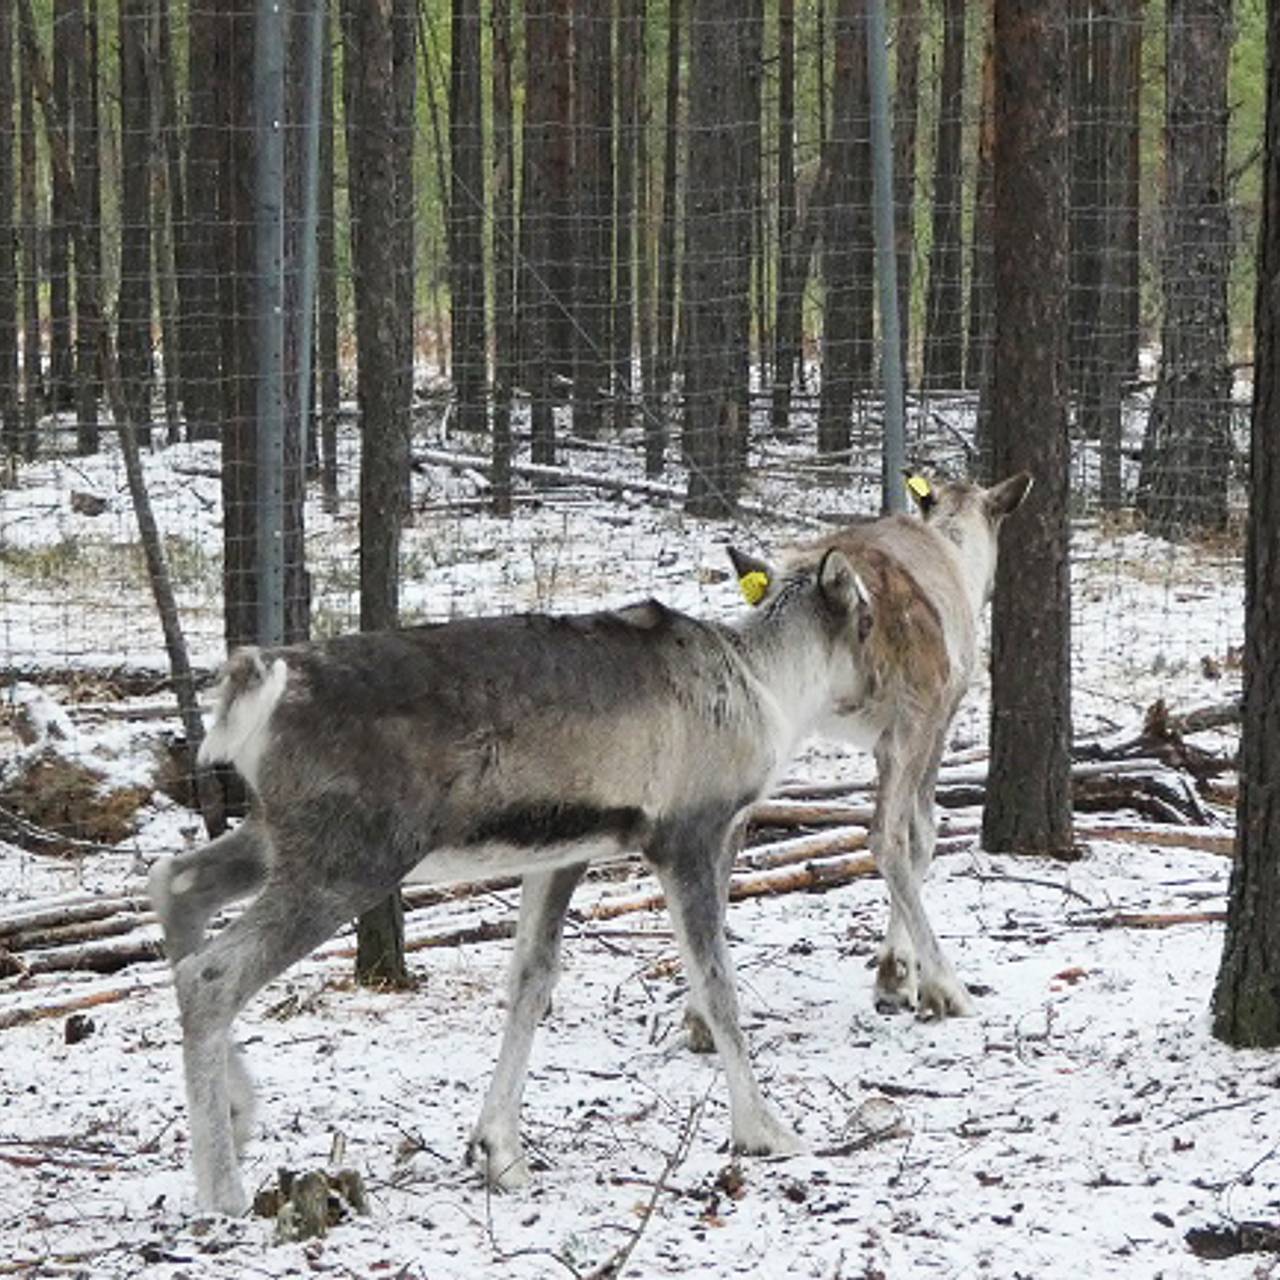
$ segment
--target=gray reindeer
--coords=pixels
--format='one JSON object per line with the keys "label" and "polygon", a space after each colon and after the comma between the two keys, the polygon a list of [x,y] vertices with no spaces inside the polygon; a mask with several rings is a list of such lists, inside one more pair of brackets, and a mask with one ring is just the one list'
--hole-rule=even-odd
{"label": "gray reindeer", "polygon": [[[769,579],[768,598],[735,627],[699,621],[650,601],[616,611],[565,617],[535,615],[460,621],[279,648],[239,650],[224,668],[215,719],[200,759],[233,762],[252,790],[252,811],[241,825],[200,850],[160,862],[151,872],[150,893],[164,930],[181,1015],[184,1070],[198,1198],[206,1209],[238,1214],[247,1205],[236,1158],[252,1119],[252,1084],[228,1031],[254,992],[406,879],[437,881],[523,875],[506,1026],[495,1071],[467,1152],[494,1187],[515,1188],[529,1176],[519,1134],[519,1110],[532,1038],[555,985],[564,916],[572,892],[591,860],[640,849],[664,889],[689,983],[689,1008],[709,1030],[726,1072],[734,1148],[751,1153],[791,1153],[800,1141],[767,1109],[747,1055],[724,933],[725,886],[735,830],[798,745],[819,723],[857,714],[873,696],[863,652],[874,637],[866,590],[842,550],[833,548]],[[224,902],[257,893],[238,918],[206,941],[205,925]]]}
{"label": "gray reindeer", "polygon": [[[870,625],[861,652],[860,693],[822,727],[833,736],[874,752],[878,771],[877,802],[870,845],[890,892],[890,918],[876,978],[876,1005],[884,1011],[913,1007],[923,1019],[974,1013],[974,1003],[943,952],[925,910],[920,890],[936,845],[935,788],[947,732],[976,669],[980,617],[993,591],[1000,529],[1005,518],[1019,507],[1031,489],[1032,477],[1023,471],[989,488],[961,482],[933,486],[917,475],[908,482],[920,510],[919,516],[896,515],[849,526],[784,553],[783,564],[791,571],[811,569],[835,551],[842,553],[870,595]],[[767,575],[767,567],[739,554],[734,562],[745,584],[752,573]],[[749,593],[767,607],[771,594],[757,590]],[[694,1023],[695,1038],[706,1048],[706,1039]]]}

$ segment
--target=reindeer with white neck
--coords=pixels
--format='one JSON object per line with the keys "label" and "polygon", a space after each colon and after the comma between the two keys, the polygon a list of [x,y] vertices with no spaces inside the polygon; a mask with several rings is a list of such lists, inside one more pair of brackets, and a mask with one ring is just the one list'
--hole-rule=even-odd
{"label": "reindeer with white neck", "polygon": [[[1024,471],[987,489],[963,482],[933,486],[917,475],[909,481],[920,516],[895,515],[850,526],[784,553],[783,565],[790,570],[809,568],[834,551],[841,552],[870,593],[871,608],[857,623],[864,629],[860,694],[820,727],[825,733],[874,752],[879,774],[871,847],[890,894],[890,916],[876,977],[876,1004],[884,1011],[913,1007],[924,1018],[973,1014],[974,1003],[944,954],[924,908],[920,886],[931,864],[936,841],[934,792],[949,725],[974,675],[978,654],[979,618],[993,591],[1000,527],[1030,492],[1032,477]],[[739,554],[735,562],[749,599],[769,600],[758,588],[767,567]]]}
{"label": "reindeer with white neck", "polygon": [[[470,880],[520,873],[523,889],[510,980],[509,1012],[497,1066],[468,1150],[494,1187],[517,1187],[528,1175],[519,1133],[519,1108],[533,1034],[554,989],[563,923],[571,893],[591,861],[640,849],[665,891],[690,986],[690,1004],[709,1029],[726,1074],[734,1148],[759,1154],[795,1151],[799,1140],[766,1108],[747,1055],[724,934],[723,876],[734,832],[798,745],[820,722],[856,715],[875,698],[864,653],[874,640],[866,590],[842,550],[834,547],[770,578],[769,597],[737,626],[700,622],[650,601],[617,611],[566,617],[529,616],[461,621],[278,648],[241,650],[227,663],[202,760],[235,763],[254,794],[250,816],[206,848],[156,864],[149,888],[163,927],[181,1015],[192,1155],[201,1206],[233,1214],[247,1206],[236,1157],[252,1116],[252,1086],[228,1031],[254,992],[404,880]],[[224,902],[257,894],[241,915],[208,940],[204,926]]]}

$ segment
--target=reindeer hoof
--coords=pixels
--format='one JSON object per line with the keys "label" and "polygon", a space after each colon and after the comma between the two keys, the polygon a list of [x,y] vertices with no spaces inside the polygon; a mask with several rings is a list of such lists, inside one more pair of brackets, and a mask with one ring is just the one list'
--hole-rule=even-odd
{"label": "reindeer hoof", "polygon": [[940,1020],[947,1017],[968,1017],[977,1015],[977,1007],[965,986],[951,974],[922,981],[917,1016],[922,1020]]}
{"label": "reindeer hoof", "polygon": [[481,1172],[490,1188],[497,1191],[510,1192],[523,1188],[530,1180],[530,1170],[519,1139],[477,1134],[470,1141],[467,1152],[467,1163]]}
{"label": "reindeer hoof", "polygon": [[695,1010],[691,1008],[685,1011],[684,1024],[689,1051],[699,1054],[710,1054],[715,1052],[714,1038],[703,1016]]}
{"label": "reindeer hoof", "polygon": [[803,1140],[788,1127],[767,1111],[744,1126],[735,1126],[732,1147],[735,1152],[746,1155],[782,1157],[802,1154],[808,1149]]}
{"label": "reindeer hoof", "polygon": [[878,1012],[888,1014],[915,1009],[918,1003],[917,971],[914,956],[899,951],[886,949],[882,953],[878,964],[875,991],[875,1006]]}

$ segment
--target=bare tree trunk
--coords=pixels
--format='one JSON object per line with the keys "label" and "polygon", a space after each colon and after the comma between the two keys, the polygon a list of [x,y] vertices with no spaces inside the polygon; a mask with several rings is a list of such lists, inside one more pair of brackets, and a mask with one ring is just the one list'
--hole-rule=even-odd
{"label": "bare tree trunk", "polygon": [[575,198],[574,355],[572,417],[574,434],[587,440],[599,434],[612,366],[610,337],[611,295],[613,102],[610,5],[600,6],[593,0],[575,0],[574,83]]}
{"label": "bare tree trunk", "polygon": [[491,0],[492,64],[493,177],[494,373],[491,486],[494,513],[508,516],[512,508],[512,426],[513,392],[517,366],[515,315],[515,242],[514,107],[512,95],[513,48],[510,0]]}
{"label": "bare tree trunk", "polygon": [[[75,375],[72,348],[72,309],[70,265],[71,241],[70,211],[74,197],[64,172],[55,166],[50,182],[49,275],[50,350],[50,404],[54,411],[69,411],[75,404]],[[52,81],[53,108],[65,137],[69,138],[71,129],[71,81],[75,42],[73,23],[73,0],[53,0]]]}
{"label": "bare tree trunk", "polygon": [[833,115],[828,147],[831,155],[824,213],[823,269],[824,293],[821,396],[818,429],[818,451],[824,455],[847,454],[851,444],[851,422],[854,393],[870,386],[874,340],[873,306],[874,248],[871,226],[871,184],[865,0],[840,0],[836,7],[834,38],[835,62],[832,90]]}
{"label": "bare tree trunk", "polygon": [[1000,477],[1024,468],[1034,473],[1035,489],[1018,519],[1017,552],[999,558],[993,614],[991,759],[983,825],[984,848],[1067,855],[1072,845],[1068,515],[1069,462],[1065,378],[1066,259],[1065,30],[1058,15],[1035,0],[995,0],[996,87],[995,200],[995,338],[992,399],[995,471]]}
{"label": "bare tree trunk", "polygon": [[180,330],[181,316],[176,238],[177,211],[183,208],[181,138],[172,65],[172,33],[168,0],[155,0],[153,11],[153,31],[148,54],[149,91],[152,107],[154,136],[159,140],[164,162],[155,162],[153,209],[155,271],[163,357],[163,382],[168,441],[175,444],[182,436],[182,411]]}
{"label": "bare tree trunk", "polygon": [[117,349],[123,392],[142,447],[151,447],[151,315],[152,311],[150,198],[151,190],[151,115],[146,50],[152,18],[150,0],[119,0],[120,121],[121,125],[120,220],[120,280],[117,308]]}
{"label": "bare tree trunk", "polygon": [[919,108],[919,63],[922,23],[921,0],[899,0],[896,30],[896,73],[893,104],[894,219],[903,377],[906,382],[910,381],[913,260],[915,233],[915,204],[917,165],[917,135]]}
{"label": "bare tree trunk", "polygon": [[1280,653],[1280,483],[1280,322],[1274,302],[1280,287],[1280,8],[1273,5],[1267,11],[1267,93],[1262,210],[1255,309],[1255,360],[1250,459],[1250,500],[1245,583],[1244,718],[1237,817],[1237,854],[1232,873],[1225,945],[1213,997],[1214,1036],[1236,1046],[1269,1047],[1280,1045],[1280,811]]}
{"label": "bare tree trunk", "polygon": [[317,356],[320,409],[320,455],[322,502],[325,510],[333,514],[338,508],[337,424],[340,405],[339,325],[335,191],[335,106],[332,36],[333,28],[332,13],[326,4],[321,74],[321,85],[317,248]]}
{"label": "bare tree trunk", "polygon": [[1162,280],[1165,307],[1160,368],[1144,445],[1137,503],[1152,532],[1169,539],[1222,528],[1226,525],[1228,472],[1231,456],[1228,288],[1231,234],[1226,200],[1227,80],[1232,33],[1232,0],[1169,0],[1166,9],[1166,198]]}
{"label": "bare tree trunk", "polygon": [[795,60],[795,0],[780,0],[778,10],[779,67],[777,149],[778,219],[778,256],[774,337],[774,361],[770,424],[773,435],[782,435],[789,430],[792,392],[797,363],[802,357],[800,337],[801,309],[797,283],[799,225],[794,147],[796,71]]}
{"label": "bare tree trunk", "polygon": [[18,281],[16,253],[17,229],[14,224],[15,206],[15,123],[18,107],[14,80],[15,16],[11,8],[6,5],[0,13],[0,435],[6,455],[17,456],[21,448],[18,348]]}
{"label": "bare tree trunk", "polygon": [[[988,0],[983,9],[986,16],[979,121],[979,135],[971,238],[968,322],[964,381],[967,389],[979,391],[980,402],[987,392],[991,361],[993,269],[992,246],[995,60],[993,37],[993,2]],[[985,450],[979,440],[978,455],[989,460],[989,443]]]}
{"label": "bare tree trunk", "polygon": [[[358,356],[358,395],[362,441],[360,487],[360,629],[392,628],[398,621],[400,539],[408,464],[410,406],[402,368],[403,346],[393,338],[399,324],[397,278],[397,160],[394,35],[390,10],[351,0],[343,5],[345,92]],[[407,980],[403,942],[403,909],[398,893],[360,917],[356,976],[365,983],[402,983]]]}
{"label": "bare tree trunk", "polygon": [[562,402],[572,381],[574,357],[575,278],[574,263],[577,250],[577,229],[574,224],[574,169],[573,0],[549,0],[547,62],[534,73],[547,78],[550,127],[546,142],[549,195],[548,259],[545,277],[551,303],[547,313],[553,399]]}
{"label": "bare tree trunk", "polygon": [[[656,373],[657,397],[664,399],[670,394],[676,353],[677,216],[680,143],[681,58],[682,0],[669,0],[667,36],[662,197],[658,252],[657,345]],[[666,453],[665,421],[655,425],[654,437],[650,442],[650,475],[659,474],[662,468],[652,466],[656,450]]]}
{"label": "bare tree trunk", "polygon": [[721,517],[735,513],[743,479],[743,437],[748,428],[752,206],[756,190],[759,93],[756,88],[763,50],[763,20],[756,6],[747,18],[731,0],[703,0],[690,33],[689,144],[686,207],[686,324],[684,444],[689,471],[686,510],[694,516]]}
{"label": "bare tree trunk", "polygon": [[1100,148],[1106,87],[1102,84],[1098,66],[1103,30],[1096,0],[1068,0],[1069,79],[1069,124],[1068,369],[1072,396],[1078,401],[1091,374],[1089,366],[1097,351],[1092,341],[1097,329],[1099,302],[1102,209],[1101,196]]}
{"label": "bare tree trunk", "polygon": [[474,434],[485,430],[487,370],[485,330],[485,280],[483,238],[485,203],[484,177],[483,102],[481,87],[481,21],[479,0],[452,0],[449,124],[451,179],[449,207],[450,247],[452,377],[459,427]]}
{"label": "bare tree trunk", "polygon": [[34,460],[37,450],[37,424],[44,396],[39,305],[39,267],[37,209],[37,155],[34,84],[27,58],[20,59],[20,195],[19,206],[21,259],[22,373],[21,453],[28,460]]}
{"label": "bare tree trunk", "polygon": [[75,0],[73,11],[76,38],[73,65],[73,102],[75,175],[77,215],[81,225],[75,235],[77,446],[81,454],[94,454],[99,448],[98,406],[100,386],[98,361],[99,341],[97,326],[102,322],[98,309],[101,269],[101,195],[99,146],[98,45],[98,0]]}
{"label": "bare tree trunk", "polygon": [[614,202],[614,245],[615,279],[611,335],[614,393],[613,427],[618,433],[630,426],[632,418],[634,372],[636,361],[635,330],[636,268],[639,244],[636,188],[642,137],[639,112],[641,75],[644,58],[645,29],[642,0],[619,0],[617,27],[618,72],[617,103],[616,192]]}
{"label": "bare tree trunk", "polygon": [[943,0],[944,26],[943,64],[938,110],[930,259],[926,308],[922,386],[932,389],[957,389],[963,382],[962,163],[966,0]]}
{"label": "bare tree trunk", "polygon": [[635,4],[641,39],[641,58],[637,71],[638,88],[637,121],[638,216],[636,225],[638,342],[640,352],[646,476],[653,478],[661,474],[664,467],[667,434],[663,402],[664,390],[658,380],[657,283],[657,245],[658,223],[654,208],[655,158],[651,145],[649,81],[650,71],[647,0],[626,0]]}

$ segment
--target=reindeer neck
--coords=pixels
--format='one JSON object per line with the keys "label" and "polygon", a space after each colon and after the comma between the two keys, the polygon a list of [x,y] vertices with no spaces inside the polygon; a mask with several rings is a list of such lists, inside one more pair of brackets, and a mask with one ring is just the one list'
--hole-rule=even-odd
{"label": "reindeer neck", "polygon": [[957,570],[964,585],[966,598],[973,616],[977,617],[985,606],[992,567],[991,560],[993,550],[987,531],[972,527],[967,521],[951,520],[937,523],[934,527],[952,551]]}

